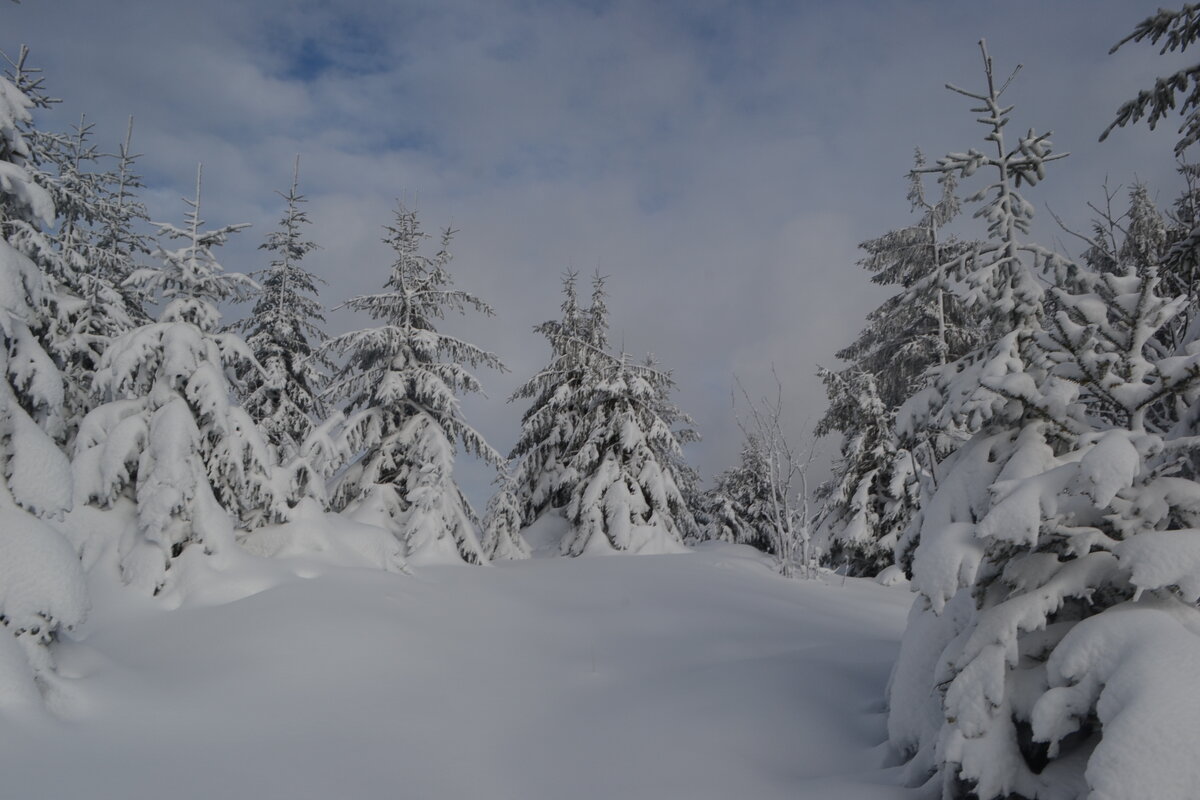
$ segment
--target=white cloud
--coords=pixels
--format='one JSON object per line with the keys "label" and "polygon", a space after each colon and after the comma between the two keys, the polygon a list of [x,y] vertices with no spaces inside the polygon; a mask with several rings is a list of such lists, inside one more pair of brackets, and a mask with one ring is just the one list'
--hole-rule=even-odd
{"label": "white cloud", "polygon": [[[255,248],[275,223],[295,152],[303,154],[302,189],[311,199],[315,266],[328,280],[328,304],[381,285],[390,259],[379,238],[398,196],[419,207],[428,231],[451,223],[458,229],[456,270],[460,284],[494,304],[498,318],[450,320],[447,325],[495,348],[513,372],[482,376],[492,400],[466,404],[484,433],[502,450],[514,441],[520,410],[500,401],[546,357],[545,345],[530,328],[558,311],[558,277],[567,267],[610,274],[614,335],[636,354],[652,349],[679,379],[681,405],[695,414],[708,441],[694,451],[709,476],[735,458],[739,437],[728,409],[731,372],[742,374],[753,392],[766,391],[774,361],[791,396],[796,426],[821,416],[824,394],[812,372],[855,335],[863,315],[883,297],[855,264],[855,243],[908,221],[903,179],[915,145],[931,154],[982,144],[965,102],[941,88],[946,80],[973,87],[981,80],[976,38],[987,35],[999,69],[1023,60],[1027,68],[1011,90],[1018,125],[1055,129],[1055,143],[1073,153],[1031,197],[1078,221],[1107,173],[1116,184],[1138,174],[1172,197],[1170,136],[1123,130],[1102,146],[1095,141],[1119,102],[1161,69],[1147,48],[1105,55],[1144,11],[1117,0],[1047,4],[1030,0],[992,5],[956,3],[594,2],[232,2],[58,0],[3,8],[5,48],[27,41],[54,91],[68,100],[57,117],[65,125],[83,109],[98,121],[101,135],[114,142],[133,113],[154,217],[178,221],[197,161],[205,162],[205,215],[211,223],[254,222],[226,252],[227,267],[248,272],[263,264]],[[329,320],[338,329],[357,323],[339,312]],[[473,473],[477,499],[487,482]]]}

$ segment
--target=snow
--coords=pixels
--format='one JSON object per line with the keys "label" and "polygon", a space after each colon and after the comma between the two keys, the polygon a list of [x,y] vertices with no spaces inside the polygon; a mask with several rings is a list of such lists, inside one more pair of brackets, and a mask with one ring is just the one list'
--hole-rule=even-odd
{"label": "snow", "polygon": [[1136,797],[1152,797],[1156,800],[1187,800],[1195,797],[1200,783],[1200,760],[1181,756],[1194,744],[1200,709],[1200,694],[1195,691],[1196,664],[1200,661],[1200,616],[1194,608],[1180,609],[1174,602],[1154,603],[1124,604],[1081,622],[1068,633],[1047,663],[1052,682],[1056,685],[1039,700],[1033,714],[1034,737],[1053,741],[1074,729],[1058,722],[1072,711],[1094,707],[1105,732],[1087,765],[1086,778],[1092,790],[1088,800],[1119,800]]}
{"label": "snow", "polygon": [[713,543],[689,555],[524,560],[483,567],[460,565],[415,568],[412,576],[283,560],[257,562],[263,586],[238,600],[211,605],[190,598],[174,612],[136,591],[96,592],[96,607],[84,636],[56,647],[60,674],[76,690],[65,720],[44,717],[19,726],[0,726],[0,762],[7,797],[188,798],[308,798],[668,798],[905,798],[885,760],[882,696],[911,595],[861,579],[785,580],[762,555],[745,546]]}

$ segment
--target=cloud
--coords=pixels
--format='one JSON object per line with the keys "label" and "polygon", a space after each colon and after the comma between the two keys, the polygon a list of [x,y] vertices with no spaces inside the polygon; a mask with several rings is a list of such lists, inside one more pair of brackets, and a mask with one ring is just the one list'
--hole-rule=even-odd
{"label": "cloud", "polygon": [[[1095,141],[1118,104],[1167,65],[1147,47],[1106,54],[1140,16],[1118,0],[1047,4],[1030,0],[989,4],[920,1],[836,3],[601,0],[569,3],[514,0],[232,2],[58,0],[3,8],[6,49],[28,41],[53,90],[68,101],[46,121],[64,127],[86,110],[102,136],[115,143],[133,113],[153,217],[178,222],[199,160],[205,163],[205,215],[211,223],[253,222],[224,252],[227,268],[250,272],[266,263],[256,249],[282,211],[275,190],[287,187],[294,153],[302,153],[302,182],[320,249],[310,264],[329,281],[323,297],[329,306],[382,285],[391,257],[379,240],[397,197],[418,208],[428,231],[457,227],[455,272],[459,284],[495,305],[497,317],[449,319],[446,326],[497,351],[512,372],[481,375],[490,397],[464,405],[473,421],[500,450],[512,445],[521,409],[501,401],[547,357],[531,326],[558,313],[560,274],[569,267],[609,274],[614,338],[636,354],[652,350],[677,377],[680,404],[695,415],[706,440],[691,451],[708,476],[735,460],[740,436],[728,407],[733,373],[742,375],[753,395],[769,391],[773,362],[784,382],[797,436],[823,412],[823,391],[813,372],[856,334],[864,314],[884,298],[856,265],[856,243],[909,222],[903,180],[917,144],[931,156],[983,144],[967,102],[941,87],[947,80],[972,88],[982,81],[976,39],[987,35],[999,70],[1027,64],[1010,91],[1017,127],[1054,128],[1056,145],[1072,152],[1030,196],[1078,223],[1106,175],[1119,184],[1137,174],[1173,196],[1170,132],[1121,131],[1102,146]],[[472,496],[480,502],[487,492],[487,472],[463,465]],[[328,318],[334,331],[368,323],[337,311]],[[1035,234],[1049,242],[1061,233],[1042,223]]]}

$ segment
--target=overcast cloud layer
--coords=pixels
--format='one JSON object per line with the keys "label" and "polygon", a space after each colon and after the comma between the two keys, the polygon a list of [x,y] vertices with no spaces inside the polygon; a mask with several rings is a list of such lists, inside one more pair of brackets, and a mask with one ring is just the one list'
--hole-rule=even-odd
{"label": "overcast cloud layer", "polygon": [[[856,243],[909,222],[904,179],[915,146],[932,156],[983,145],[966,100],[943,89],[947,80],[972,89],[983,82],[976,40],[986,36],[1000,72],[1025,64],[1009,93],[1016,128],[1053,129],[1056,149],[1072,152],[1029,197],[1081,226],[1102,185],[1147,180],[1165,205],[1175,194],[1170,132],[1119,131],[1104,145],[1096,141],[1119,103],[1178,62],[1137,46],[1106,54],[1154,4],[1097,0],[1074,2],[577,2],[461,0],[385,2],[120,0],[28,0],[0,8],[0,47],[13,54],[25,42],[63,106],[42,118],[47,127],[64,128],[86,111],[102,143],[115,145],[131,113],[153,218],[178,222],[199,161],[205,164],[204,216],[211,224],[254,223],[223,255],[227,270],[249,272],[266,265],[256,247],[275,224],[296,152],[319,250],[307,264],[330,283],[321,299],[329,306],[383,284],[391,258],[379,238],[398,197],[419,210],[427,231],[456,227],[455,280],[494,305],[496,317],[449,320],[446,327],[498,352],[511,372],[480,375],[491,397],[466,402],[468,416],[500,451],[513,445],[522,408],[502,401],[546,360],[548,348],[530,327],[557,314],[561,274],[568,268],[609,275],[614,343],[637,355],[653,351],[678,379],[678,398],[706,439],[690,451],[706,480],[736,460],[740,437],[729,408],[734,373],[756,394],[769,390],[772,362],[782,376],[793,428],[803,438],[825,408],[815,369],[854,337],[865,314],[885,297],[856,265]],[[463,463],[460,472],[477,503],[487,494],[488,471]],[[369,323],[339,312],[329,315],[331,333]],[[1063,235],[1044,223],[1038,236],[1049,245]]]}

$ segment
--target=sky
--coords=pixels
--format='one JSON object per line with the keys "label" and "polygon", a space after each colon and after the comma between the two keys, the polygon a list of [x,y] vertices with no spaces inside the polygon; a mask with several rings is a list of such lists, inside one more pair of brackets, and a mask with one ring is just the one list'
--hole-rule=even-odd
{"label": "sky", "polygon": [[[1181,62],[1142,44],[1107,53],[1155,4],[1112,0],[1065,2],[714,0],[578,0],[338,0],[120,0],[26,0],[0,7],[0,49],[13,56],[24,43],[60,104],[37,120],[46,129],[64,129],[85,112],[101,145],[114,150],[131,115],[152,219],[180,223],[199,161],[205,166],[202,215],[212,226],[251,222],[220,254],[227,271],[253,272],[268,262],[257,247],[276,225],[297,153],[317,250],[304,264],[327,281],[320,299],[328,308],[383,285],[391,260],[381,237],[398,200],[417,210],[428,233],[453,226],[455,284],[491,303],[496,316],[450,318],[444,328],[497,352],[509,371],[479,373],[488,396],[464,400],[466,418],[504,453],[516,442],[523,405],[504,400],[548,360],[549,348],[532,326],[557,315],[564,271],[608,275],[613,344],[639,357],[651,351],[676,377],[677,400],[705,439],[687,451],[705,480],[736,462],[741,440],[732,405],[735,375],[754,398],[773,393],[772,365],[782,382],[788,427],[803,443],[826,407],[817,366],[838,367],[834,353],[854,339],[866,314],[887,296],[857,264],[859,242],[913,222],[904,193],[915,147],[932,157],[985,145],[968,100],[943,88],[946,81],[977,90],[984,82],[977,40],[985,36],[998,73],[1024,66],[1008,93],[1014,129],[1052,130],[1055,149],[1072,155],[1049,166],[1046,181],[1028,193],[1041,218],[1033,238],[1074,254],[1078,244],[1047,220],[1046,206],[1081,230],[1103,190],[1143,179],[1163,206],[1176,195],[1171,127],[1119,130],[1103,143],[1096,141],[1120,103]],[[477,504],[486,499],[491,472],[463,458],[459,478]],[[327,329],[333,334],[371,322],[331,309]],[[838,442],[819,442],[815,477],[826,472]]]}

